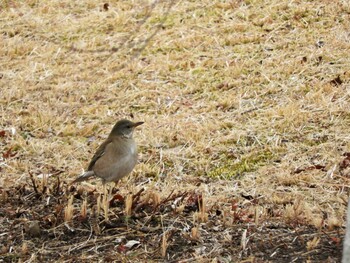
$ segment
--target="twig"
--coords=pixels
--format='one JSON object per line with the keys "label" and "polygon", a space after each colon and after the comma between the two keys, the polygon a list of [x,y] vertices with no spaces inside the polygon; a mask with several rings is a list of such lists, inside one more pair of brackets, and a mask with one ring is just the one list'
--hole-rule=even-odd
{"label": "twig", "polygon": [[57,182],[56,191],[56,195],[60,194],[59,193],[60,187],[60,179],[58,175],[57,178]]}
{"label": "twig", "polygon": [[188,192],[186,192],[186,191],[182,193],[176,194],[174,196],[170,196],[173,194],[174,190],[172,190],[172,191],[168,197],[162,201],[153,209],[153,214],[159,206],[164,204],[168,202],[178,198],[181,197],[183,199],[187,194],[188,196]]}
{"label": "twig", "polygon": [[35,181],[35,178],[34,180],[33,176],[31,172],[29,172],[30,178],[31,179],[33,188],[36,194],[39,194]]}

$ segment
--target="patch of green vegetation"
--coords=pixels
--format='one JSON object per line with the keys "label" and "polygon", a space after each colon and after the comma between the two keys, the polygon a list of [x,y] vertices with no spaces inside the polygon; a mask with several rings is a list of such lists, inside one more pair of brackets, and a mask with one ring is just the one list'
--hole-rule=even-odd
{"label": "patch of green vegetation", "polygon": [[310,137],[304,140],[303,142],[308,146],[317,146],[327,142],[329,139],[330,138],[326,135],[317,135]]}
{"label": "patch of green vegetation", "polygon": [[202,67],[198,67],[194,69],[191,71],[191,74],[196,75],[201,74],[206,72],[206,69]]}
{"label": "patch of green vegetation", "polygon": [[252,172],[256,170],[260,167],[268,163],[272,159],[277,156],[274,153],[267,149],[266,149],[259,152],[255,152],[251,153],[247,156],[243,157],[236,162],[231,161],[233,160],[224,159],[224,163],[218,167],[215,168],[208,172],[208,176],[211,177],[226,179],[230,179],[233,177],[239,177],[248,172]]}
{"label": "patch of green vegetation", "polygon": [[165,27],[170,28],[176,25],[177,24],[179,19],[177,15],[167,14],[166,16],[164,15],[157,16],[151,17],[150,18],[148,21],[148,28],[146,29],[151,29],[154,25],[158,25],[161,24]]}
{"label": "patch of green vegetation", "polygon": [[76,41],[80,39],[82,37],[80,36],[76,34],[77,35],[62,35],[58,36],[59,40],[64,43],[68,43]]}

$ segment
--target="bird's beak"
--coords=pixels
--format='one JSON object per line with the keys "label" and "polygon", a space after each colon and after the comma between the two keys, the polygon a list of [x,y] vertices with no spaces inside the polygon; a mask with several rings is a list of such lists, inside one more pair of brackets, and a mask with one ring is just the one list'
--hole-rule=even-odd
{"label": "bird's beak", "polygon": [[138,126],[143,124],[145,122],[137,122],[133,124],[133,126],[134,128]]}

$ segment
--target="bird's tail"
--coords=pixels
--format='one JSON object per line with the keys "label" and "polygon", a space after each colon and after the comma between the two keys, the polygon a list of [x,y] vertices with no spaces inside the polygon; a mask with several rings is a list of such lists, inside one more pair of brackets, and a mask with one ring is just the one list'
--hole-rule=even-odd
{"label": "bird's tail", "polygon": [[71,184],[78,183],[76,182],[81,182],[86,180],[93,176],[94,176],[94,172],[92,171],[88,171],[84,173],[75,179]]}

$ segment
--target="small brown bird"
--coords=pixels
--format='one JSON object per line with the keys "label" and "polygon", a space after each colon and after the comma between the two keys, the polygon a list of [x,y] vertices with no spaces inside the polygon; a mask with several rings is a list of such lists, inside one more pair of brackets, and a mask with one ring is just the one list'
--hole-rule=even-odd
{"label": "small brown bird", "polygon": [[114,126],[106,141],[101,144],[94,155],[90,163],[86,172],[75,179],[72,183],[81,182],[86,180],[94,176],[101,178],[104,185],[106,182],[113,182],[117,183],[120,179],[129,174],[135,166],[137,162],[137,147],[133,137],[133,132],[136,127],[144,123],[145,122],[133,122],[124,119],[117,122]]}

